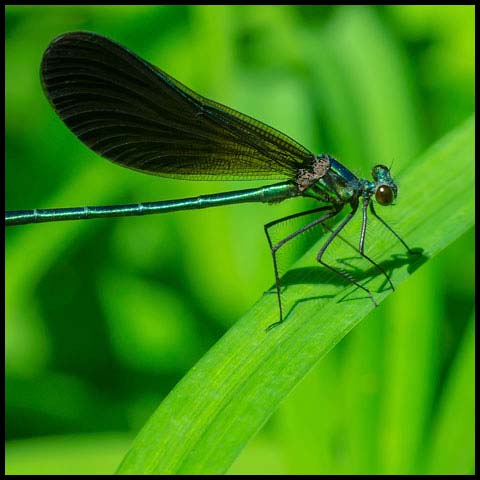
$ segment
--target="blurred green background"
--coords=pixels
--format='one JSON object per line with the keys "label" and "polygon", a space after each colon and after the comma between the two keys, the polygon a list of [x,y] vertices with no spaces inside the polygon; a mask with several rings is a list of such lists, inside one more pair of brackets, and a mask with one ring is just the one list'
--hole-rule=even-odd
{"label": "blurred green background", "polygon": [[[120,168],[94,155],[69,132],[50,107],[41,90],[38,71],[42,53],[50,41],[60,33],[76,30],[94,31],[118,41],[200,93],[259,119],[285,132],[315,152],[329,152],[361,176],[368,176],[372,164],[393,162],[393,172],[405,170],[423,150],[474,112],[474,7],[393,6],[389,7],[255,6],[7,7],[6,12],[6,209],[22,209],[153,201],[257,186],[256,182],[190,182],[157,178]],[[11,228],[6,231],[6,473],[113,473],[139,429],[169,391],[221,335],[274,283],[271,260],[262,224],[301,209],[300,203],[272,206],[251,204],[147,217],[57,223]],[[306,377],[237,459],[229,473],[474,473],[474,233],[473,229],[429,263],[374,311]],[[408,220],[408,206],[401,203],[401,188],[393,226],[400,232]],[[439,166],[448,182],[448,164]]]}

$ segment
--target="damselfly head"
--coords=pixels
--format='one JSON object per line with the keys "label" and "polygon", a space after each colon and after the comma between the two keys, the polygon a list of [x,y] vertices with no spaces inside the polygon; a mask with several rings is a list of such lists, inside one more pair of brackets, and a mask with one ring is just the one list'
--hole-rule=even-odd
{"label": "damselfly head", "polygon": [[384,165],[375,165],[372,170],[372,176],[375,182],[375,198],[377,202],[381,205],[387,206],[392,204],[395,199],[397,195],[397,186],[391,177],[389,168]]}

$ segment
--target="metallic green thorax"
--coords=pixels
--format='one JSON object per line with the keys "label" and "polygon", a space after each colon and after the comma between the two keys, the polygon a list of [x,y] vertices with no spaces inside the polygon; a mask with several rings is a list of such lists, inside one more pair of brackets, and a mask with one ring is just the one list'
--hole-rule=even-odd
{"label": "metallic green thorax", "polygon": [[374,194],[377,200],[383,205],[392,203],[381,196],[378,192],[390,188],[392,201],[397,197],[397,187],[390,175],[389,169],[383,165],[376,165],[372,170],[373,181],[358,178],[352,172],[329,155],[322,154],[313,159],[309,167],[299,171],[296,181],[300,195],[311,197],[324,202],[331,203],[340,207],[346,204],[357,201],[362,196],[367,203]]}

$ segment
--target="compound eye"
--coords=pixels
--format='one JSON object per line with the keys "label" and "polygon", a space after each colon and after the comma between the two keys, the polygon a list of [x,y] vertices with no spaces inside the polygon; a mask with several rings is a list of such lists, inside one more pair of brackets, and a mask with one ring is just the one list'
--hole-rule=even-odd
{"label": "compound eye", "polygon": [[375,193],[375,197],[377,202],[382,205],[390,205],[394,200],[394,195],[393,191],[391,187],[385,185],[381,185],[376,191]]}

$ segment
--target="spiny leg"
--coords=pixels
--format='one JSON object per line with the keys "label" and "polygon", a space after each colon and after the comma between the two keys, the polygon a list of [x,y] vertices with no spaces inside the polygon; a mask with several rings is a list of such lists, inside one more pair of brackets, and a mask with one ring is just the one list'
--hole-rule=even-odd
{"label": "spiny leg", "polygon": [[[357,247],[355,246],[349,241],[344,238],[339,234],[338,233],[338,238],[353,249],[356,253],[357,252],[364,258],[368,261],[376,268],[377,268],[380,273],[384,275],[390,284],[390,285],[393,291],[394,290],[394,286],[389,276],[381,266],[368,256],[362,251],[359,249],[362,247]],[[325,225],[323,226],[331,232],[334,230],[327,225]]]}
{"label": "spiny leg", "polygon": [[[269,233],[269,229],[274,226],[292,219],[326,210],[330,210],[332,206],[323,206],[319,207],[305,211],[292,214],[270,222],[264,225],[264,229],[271,252],[274,266],[274,271],[277,289],[277,295],[280,290],[280,281],[278,272],[278,268],[276,256],[276,250],[273,249],[273,244]],[[282,318],[282,312],[281,303],[279,297],[280,318]]]}
{"label": "spiny leg", "polygon": [[352,210],[337,227],[332,233],[322,247],[317,255],[317,261],[335,273],[347,279],[351,283],[363,290],[367,293],[375,306],[378,306],[370,290],[360,284],[351,278],[345,273],[333,267],[322,260],[323,255],[330,244],[333,240],[348,223],[352,219],[356,212],[358,207],[358,202],[352,206]]}
{"label": "spiny leg", "polygon": [[[321,207],[304,212],[302,212],[278,219],[267,224],[264,227],[271,251],[274,265],[275,280],[276,284],[276,289],[280,315],[280,320],[272,324],[266,329],[267,331],[283,322],[283,315],[280,290],[280,279],[277,262],[276,253],[278,249],[297,236],[318,224],[319,224],[336,215],[340,211],[337,209],[333,209],[331,205]],[[274,245],[272,243],[268,230],[273,226],[280,223],[309,214],[320,212],[321,211],[329,210],[329,212],[289,235]]]}
{"label": "spiny leg", "polygon": [[358,250],[361,256],[365,258],[369,261],[382,273],[389,283],[392,290],[395,290],[393,283],[388,275],[381,266],[368,257],[364,252],[364,246],[366,230],[367,222],[367,208],[368,204],[372,205],[369,198],[364,198],[362,208],[362,225],[359,243],[359,248]]}
{"label": "spiny leg", "polygon": [[[340,235],[338,233],[337,237],[350,247],[356,252],[368,261],[376,268],[386,277],[394,291],[394,287],[388,275],[381,266],[368,256],[360,251],[359,248],[354,245],[349,241],[344,238]],[[327,225],[323,225],[331,232],[334,230]]]}
{"label": "spiny leg", "polygon": [[370,209],[373,215],[391,232],[403,245],[406,249],[409,254],[416,254],[419,252],[416,252],[409,248],[405,241],[393,230],[393,228],[388,225],[376,212],[374,208],[373,202],[371,202],[370,205]]}

